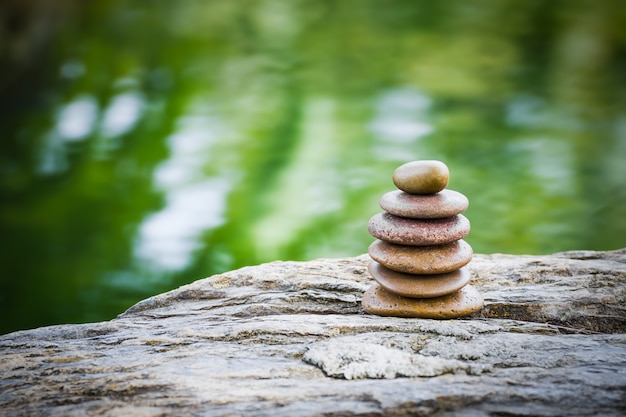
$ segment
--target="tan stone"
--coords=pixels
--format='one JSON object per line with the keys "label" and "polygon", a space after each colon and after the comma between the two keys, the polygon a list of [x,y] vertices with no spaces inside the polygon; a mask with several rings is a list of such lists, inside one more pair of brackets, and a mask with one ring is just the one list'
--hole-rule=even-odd
{"label": "tan stone", "polygon": [[449,172],[448,168],[443,162],[434,160],[420,160],[407,163],[395,169],[393,176],[393,182],[399,189],[410,194],[429,194],[436,193],[442,190],[447,186],[449,179]]}
{"label": "tan stone", "polygon": [[381,240],[376,240],[369,246],[368,253],[373,259],[391,270],[409,274],[440,274],[456,270],[464,266],[470,262],[473,254],[471,246],[463,240],[458,240],[447,244],[432,246],[413,246],[401,245],[385,242]]}
{"label": "tan stone", "polygon": [[459,318],[480,311],[483,305],[483,298],[473,286],[467,285],[457,292],[440,297],[420,299],[401,297],[393,294],[376,284],[366,291],[362,298],[362,306],[365,311],[374,315],[414,318],[447,319]]}
{"label": "tan stone", "polygon": [[385,267],[376,261],[372,261],[369,266],[369,271],[373,278],[384,288],[390,292],[400,296],[414,298],[427,298],[438,297],[456,292],[469,283],[470,279],[470,274],[468,270],[464,268],[459,269],[455,271],[441,274],[423,275],[413,275],[394,271]]}

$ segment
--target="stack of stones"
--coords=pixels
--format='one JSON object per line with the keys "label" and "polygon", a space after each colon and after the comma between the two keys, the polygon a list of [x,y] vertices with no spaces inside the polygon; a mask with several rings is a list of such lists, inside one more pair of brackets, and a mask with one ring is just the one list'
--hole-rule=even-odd
{"label": "stack of stones", "polygon": [[380,206],[385,212],[373,216],[369,222],[369,233],[378,239],[370,245],[368,252],[372,260],[368,269],[377,283],[367,290],[362,299],[362,306],[369,313],[386,316],[413,317],[445,319],[461,317],[479,311],[484,301],[475,288],[469,285],[470,273],[464,266],[470,262],[473,252],[469,244],[462,239],[470,232],[470,221],[461,214],[469,205],[468,199],[461,193],[446,189],[449,178],[449,171],[446,165],[439,161],[412,161],[394,170],[393,183],[400,189],[384,194],[380,200]]}

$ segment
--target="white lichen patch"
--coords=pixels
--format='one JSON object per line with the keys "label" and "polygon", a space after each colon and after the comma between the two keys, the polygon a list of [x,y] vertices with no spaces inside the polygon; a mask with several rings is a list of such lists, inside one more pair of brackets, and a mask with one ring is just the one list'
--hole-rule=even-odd
{"label": "white lichen patch", "polygon": [[378,379],[392,379],[400,377],[431,377],[451,373],[464,373],[470,375],[477,375],[489,370],[489,366],[465,362],[459,360],[425,356],[420,354],[398,348],[388,347],[381,343],[365,342],[352,337],[344,337],[316,343],[309,347],[303,358],[305,362],[318,367],[329,377],[347,379],[361,379],[365,378]]}
{"label": "white lichen patch", "polygon": [[221,289],[230,287],[231,285],[231,278],[230,276],[226,274],[222,274],[215,277],[214,278],[210,283],[213,288]]}

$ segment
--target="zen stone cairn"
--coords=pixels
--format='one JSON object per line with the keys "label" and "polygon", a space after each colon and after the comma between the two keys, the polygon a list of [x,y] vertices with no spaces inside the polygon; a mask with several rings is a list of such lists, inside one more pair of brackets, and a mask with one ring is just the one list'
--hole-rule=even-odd
{"label": "zen stone cairn", "polygon": [[460,213],[467,209],[469,203],[467,198],[459,192],[445,189],[449,180],[449,168],[441,161],[424,160],[410,162],[399,167],[394,171],[393,182],[400,189],[384,194],[380,200],[380,206],[386,211],[375,215],[370,219],[368,228],[371,235],[378,239],[370,245],[368,252],[372,260],[368,269],[377,283],[364,294],[362,302],[363,308],[370,313],[385,316],[414,317],[441,319],[458,318],[479,311],[483,305],[483,298],[470,284],[470,273],[465,267],[471,260],[473,252],[469,244],[462,239],[470,232],[470,221]]}

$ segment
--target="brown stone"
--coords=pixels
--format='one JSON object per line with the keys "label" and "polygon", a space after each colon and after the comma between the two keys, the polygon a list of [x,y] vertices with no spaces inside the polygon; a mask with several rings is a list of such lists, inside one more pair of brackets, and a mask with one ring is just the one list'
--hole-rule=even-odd
{"label": "brown stone", "polygon": [[386,290],[376,283],[366,291],[362,298],[362,306],[365,311],[372,314],[385,316],[439,319],[450,319],[462,317],[480,311],[483,305],[483,298],[472,285],[467,285],[457,292],[440,297],[420,299],[397,296]]}
{"label": "brown stone", "polygon": [[469,204],[467,197],[457,191],[445,189],[435,194],[416,195],[407,193],[399,190],[395,190],[384,194],[379,201],[380,207],[391,214],[402,217],[424,219],[449,217],[461,213],[466,210]]}
{"label": "brown stone", "polygon": [[449,179],[449,172],[448,168],[443,162],[434,160],[422,160],[418,161],[413,161],[400,166],[393,172],[393,183],[401,190],[411,194],[429,194],[436,193],[442,190],[447,186]]}
{"label": "brown stone", "polygon": [[462,267],[470,262],[473,254],[471,246],[463,240],[458,240],[447,244],[432,246],[411,246],[401,245],[385,242],[381,240],[375,240],[368,248],[369,255],[375,260],[391,270],[409,274],[439,274],[453,271]]}
{"label": "brown stone", "polygon": [[469,283],[470,279],[470,274],[468,270],[464,268],[459,269],[455,271],[441,274],[425,275],[415,275],[398,272],[387,268],[373,260],[369,265],[369,272],[378,283],[388,291],[403,297],[418,298],[427,298],[438,297],[456,292]]}
{"label": "brown stone", "polygon": [[466,236],[470,230],[470,222],[466,217],[460,214],[459,215],[438,219],[409,219],[396,216],[386,213],[380,213],[371,217],[368,224],[369,233],[373,236],[384,241],[402,245],[421,246],[438,245],[452,242]]}

